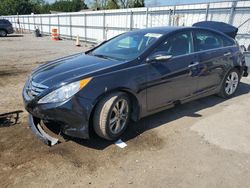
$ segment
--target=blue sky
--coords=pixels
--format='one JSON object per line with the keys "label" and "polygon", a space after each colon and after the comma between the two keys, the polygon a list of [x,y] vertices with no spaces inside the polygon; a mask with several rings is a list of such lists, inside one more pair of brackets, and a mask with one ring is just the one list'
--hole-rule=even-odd
{"label": "blue sky", "polygon": [[[223,1],[221,0],[145,0],[146,7],[147,6],[160,6],[169,5],[180,4],[195,3],[210,2],[219,1]],[[84,1],[88,4],[92,2],[92,0],[86,0]],[[55,1],[56,0],[45,0],[50,3],[51,3]]]}

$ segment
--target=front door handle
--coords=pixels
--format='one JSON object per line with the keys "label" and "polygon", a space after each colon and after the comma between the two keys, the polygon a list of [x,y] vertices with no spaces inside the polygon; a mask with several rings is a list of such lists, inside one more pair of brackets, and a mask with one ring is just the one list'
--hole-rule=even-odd
{"label": "front door handle", "polygon": [[189,68],[199,65],[199,62],[196,62],[192,63],[188,66]]}
{"label": "front door handle", "polygon": [[224,56],[230,56],[231,54],[231,52],[226,52],[228,53],[224,53]]}

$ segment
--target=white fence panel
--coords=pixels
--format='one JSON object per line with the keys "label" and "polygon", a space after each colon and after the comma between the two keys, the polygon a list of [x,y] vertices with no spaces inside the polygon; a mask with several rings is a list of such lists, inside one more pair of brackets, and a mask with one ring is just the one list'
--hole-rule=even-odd
{"label": "white fence panel", "polygon": [[5,16],[5,18],[12,22],[12,23],[15,28],[33,31],[37,27],[45,34],[50,34],[52,28],[57,28],[60,36],[73,39],[78,36],[83,40],[94,42],[99,42],[110,38],[127,31],[140,28],[163,26],[190,26],[194,23],[206,20],[226,22],[240,28],[237,37],[240,43],[240,44],[249,45],[250,35],[250,0],[244,0],[242,1],[235,1],[207,3],[200,3],[185,5],[171,6],[127,9],[96,11],[86,12],[64,13],[55,14],[33,15],[19,15]]}

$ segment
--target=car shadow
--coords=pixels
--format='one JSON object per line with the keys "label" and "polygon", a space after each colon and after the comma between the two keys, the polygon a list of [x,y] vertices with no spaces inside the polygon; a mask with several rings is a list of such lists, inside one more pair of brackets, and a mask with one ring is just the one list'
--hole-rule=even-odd
{"label": "car shadow", "polygon": [[20,34],[10,34],[12,35],[7,35],[6,38],[19,37],[24,37],[24,35]]}
{"label": "car shadow", "polygon": [[[142,134],[146,131],[153,129],[160,126],[168,126],[168,123],[186,116],[195,118],[203,116],[198,113],[198,111],[211,107],[212,107],[226,100],[214,95],[207,97],[181,105],[177,105],[176,107],[166,110],[144,118],[137,122],[132,122],[124,134],[121,138],[124,142],[126,142]],[[86,140],[75,138],[71,138],[69,139],[77,143],[82,146],[91,148],[99,150],[102,150],[111,145],[115,143],[113,142],[104,140],[104,139],[99,138],[92,129],[90,136],[92,137],[88,140]],[[246,94],[250,93],[250,85],[245,83],[241,83],[236,95],[234,96],[237,97]]]}
{"label": "car shadow", "polygon": [[9,112],[8,113],[0,114],[0,128],[4,127],[8,127],[14,125],[16,125],[18,122],[20,117],[20,113],[24,112],[20,110],[17,111]]}

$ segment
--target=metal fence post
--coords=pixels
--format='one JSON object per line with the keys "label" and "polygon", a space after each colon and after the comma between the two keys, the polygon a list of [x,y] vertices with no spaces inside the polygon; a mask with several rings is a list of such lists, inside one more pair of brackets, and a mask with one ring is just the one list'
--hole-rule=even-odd
{"label": "metal fence post", "polygon": [[169,21],[168,25],[171,26],[171,22],[172,14],[173,10],[171,9],[169,9]]}
{"label": "metal fence post", "polygon": [[72,15],[70,13],[69,17],[69,21],[70,33],[70,39],[74,38],[72,36]]}
{"label": "metal fence post", "polygon": [[34,26],[33,30],[35,30],[35,24],[36,26],[35,21],[35,17],[33,13],[33,26]]}
{"label": "metal fence post", "polygon": [[18,23],[17,25],[18,16],[16,17],[15,15],[15,27],[17,31],[18,27]]}
{"label": "metal fence post", "polygon": [[103,14],[103,40],[106,40],[106,28],[105,23],[106,25],[105,15],[105,11]]}
{"label": "metal fence post", "polygon": [[25,25],[26,25],[24,20],[24,16],[22,17],[23,19],[23,26],[24,28],[23,29],[25,30]]}
{"label": "metal fence post", "polygon": [[207,3],[206,12],[205,21],[209,20],[208,19],[209,9],[210,5],[211,4]]}
{"label": "metal fence post", "polygon": [[41,29],[40,30],[42,35],[43,31],[43,27],[42,20],[42,16],[40,14],[40,25]]}
{"label": "metal fence post", "polygon": [[84,14],[84,33],[85,43],[87,40],[87,14]]}
{"label": "metal fence post", "polygon": [[231,24],[233,24],[234,17],[235,11],[235,9],[237,5],[237,1],[233,1],[232,3],[231,12],[230,10],[230,15],[228,23]]}
{"label": "metal fence post", "polygon": [[28,27],[30,33],[30,24],[29,17],[31,16],[27,16],[28,20]]}
{"label": "metal fence post", "polygon": [[172,26],[175,26],[175,18],[176,10],[176,6],[175,4],[173,11],[173,12],[172,16],[173,14],[172,19]]}
{"label": "metal fence post", "polygon": [[60,39],[60,19],[58,14],[57,18],[58,24],[58,35]]}
{"label": "metal fence post", "polygon": [[130,31],[133,30],[133,11],[131,11],[130,14]]}
{"label": "metal fence post", "polygon": [[153,13],[151,9],[150,14],[150,27],[152,27],[153,23]]}
{"label": "metal fence post", "polygon": [[149,10],[147,6],[146,11],[146,28],[148,28],[148,21],[149,11],[148,13]]}
{"label": "metal fence post", "polygon": [[49,14],[49,35],[51,35],[51,16]]}

